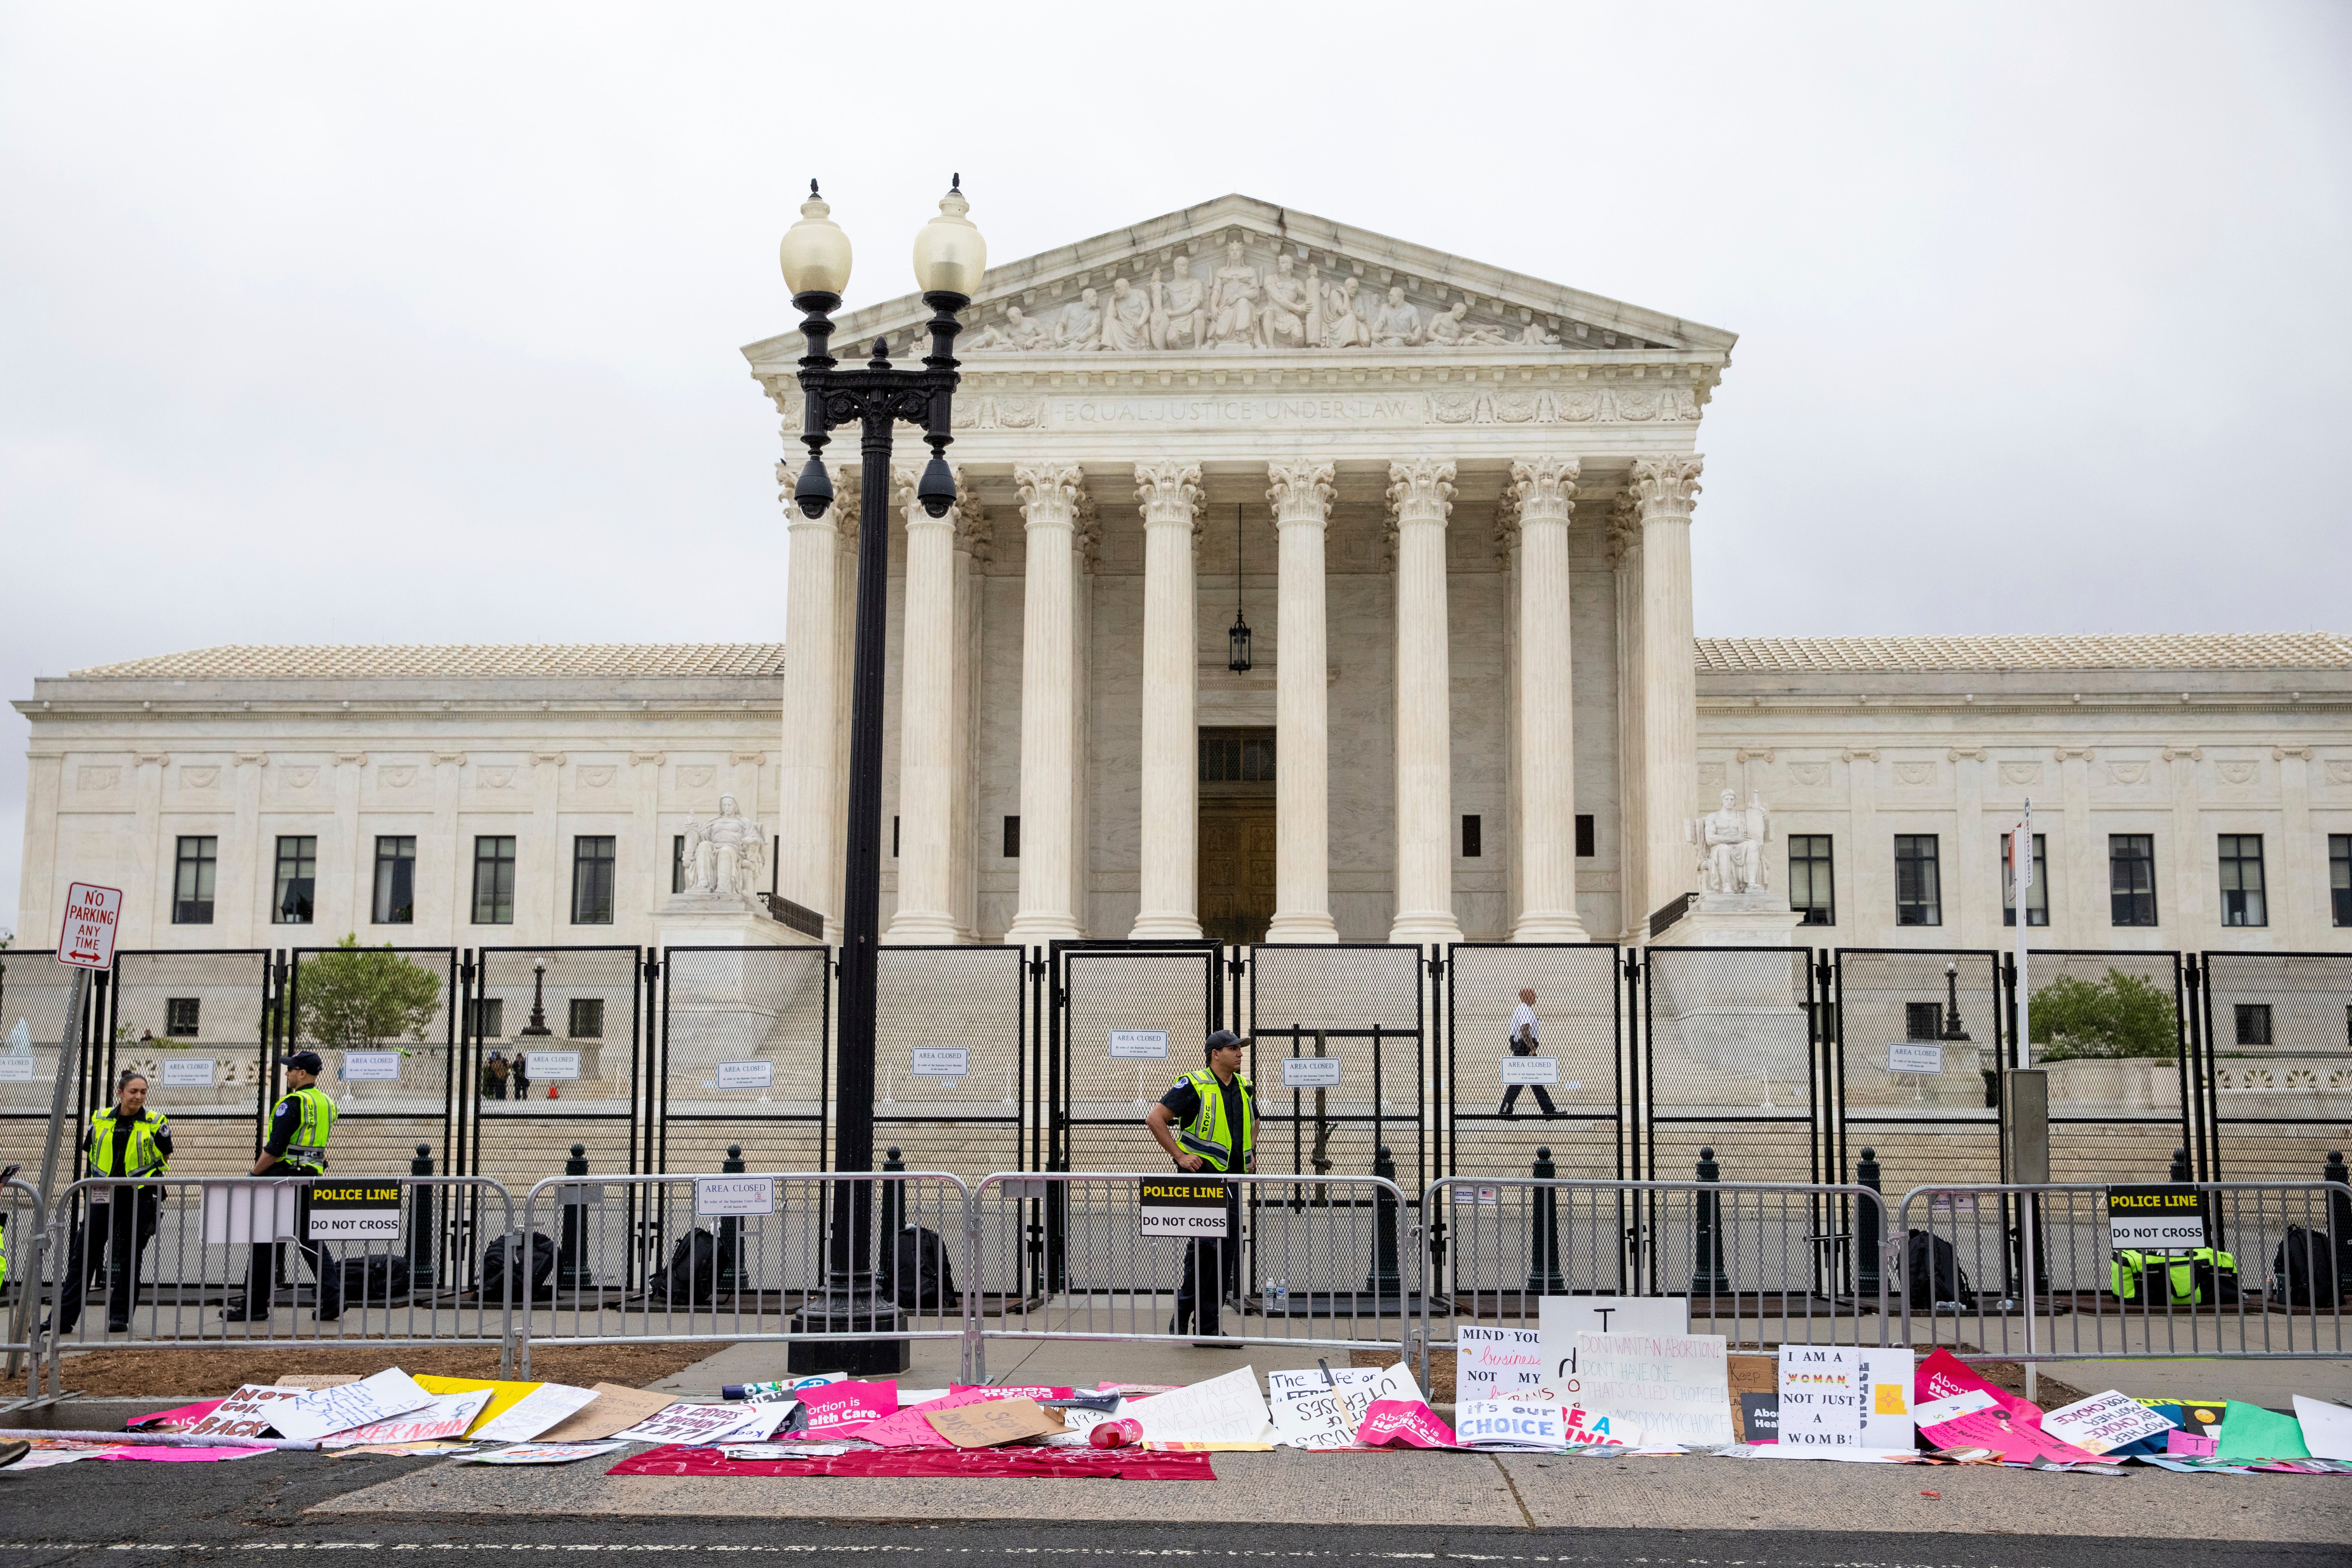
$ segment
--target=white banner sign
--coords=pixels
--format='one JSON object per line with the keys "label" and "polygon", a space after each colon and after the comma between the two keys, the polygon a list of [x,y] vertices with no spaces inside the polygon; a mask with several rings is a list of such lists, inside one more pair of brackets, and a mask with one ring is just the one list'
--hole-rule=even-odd
{"label": "white banner sign", "polygon": [[202,1239],[207,1245],[243,1245],[294,1238],[298,1184],[287,1182],[257,1182],[205,1186]]}
{"label": "white banner sign", "polygon": [[1282,1085],[1289,1089],[1328,1089],[1339,1087],[1341,1080],[1341,1061],[1333,1058],[1284,1058],[1282,1061]]}
{"label": "white banner sign", "polygon": [[1169,1033],[1164,1030],[1115,1030],[1108,1031],[1108,1053],[1111,1058],[1163,1058],[1168,1057]]}
{"label": "white banner sign", "polygon": [[961,1078],[969,1075],[969,1049],[965,1047],[915,1047],[912,1051],[912,1073],[918,1077]]}
{"label": "white banner sign", "polygon": [[716,1087],[723,1089],[767,1089],[772,1086],[773,1063],[761,1061],[723,1061],[717,1064]]}
{"label": "white banner sign", "polygon": [[1559,1082],[1558,1058],[1544,1057],[1507,1057],[1501,1059],[1501,1082],[1506,1085],[1553,1085]]}
{"label": "white banner sign", "polygon": [[1685,1298],[1643,1298],[1546,1295],[1540,1300],[1538,1322],[1543,1351],[1542,1383],[1571,1404],[1582,1391],[1577,1360],[1577,1337],[1583,1333],[1680,1336],[1689,1333],[1689,1304]]}
{"label": "white banner sign", "polygon": [[346,1081],[398,1081],[401,1052],[394,1051],[347,1051],[343,1054],[341,1077]]}
{"label": "white banner sign", "polygon": [[774,1213],[774,1183],[767,1176],[722,1176],[697,1178],[695,1196],[697,1217],[766,1215]]}
{"label": "white banner sign", "polygon": [[1887,1069],[1890,1073],[1929,1074],[1940,1075],[1943,1069],[1943,1049],[1940,1044],[1906,1043],[1890,1043],[1887,1047]]}
{"label": "white banner sign", "polygon": [[33,1081],[35,1059],[30,1054],[20,1056],[0,1056],[0,1083],[28,1083]]}
{"label": "white banner sign", "polygon": [[215,1084],[215,1058],[186,1058],[183,1059],[166,1059],[161,1064],[162,1082],[163,1088],[211,1088]]}
{"label": "white banner sign", "polygon": [[525,1053],[526,1073],[530,1079],[569,1081],[580,1079],[581,1052],[575,1051],[530,1051]]}

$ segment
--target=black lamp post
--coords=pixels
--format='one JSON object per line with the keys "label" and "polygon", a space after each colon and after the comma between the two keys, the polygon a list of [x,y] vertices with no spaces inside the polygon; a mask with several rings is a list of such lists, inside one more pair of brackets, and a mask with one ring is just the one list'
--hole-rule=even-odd
{"label": "black lamp post", "polygon": [[1962,1026],[1958,1011],[1957,990],[1957,963],[1948,963],[1947,970],[1948,988],[1948,1001],[1945,1025],[1940,1036],[1941,1040],[1948,1042],[1969,1042],[1971,1037]]}
{"label": "black lamp post", "polygon": [[[891,368],[887,341],[877,339],[866,367],[841,370],[829,351],[833,320],[850,273],[851,246],[811,182],[811,195],[779,248],[782,270],[803,320],[805,352],[799,374],[805,407],[803,439],[811,453],[793,494],[804,516],[818,518],[833,504],[835,490],[822,457],[833,427],[856,424],[861,432],[862,479],[845,822],[846,871],[840,971],[837,1171],[845,1174],[872,1172],[886,600],[889,547],[887,504],[893,426],[899,419],[920,426],[932,452],[916,495],[929,516],[943,517],[957,497],[942,452],[950,440],[950,399],[959,380],[952,340],[985,268],[985,241],[969,219],[958,176],[914,244],[913,262],[923,300],[931,310],[931,351],[919,370]],[[898,1331],[896,1306],[876,1289],[871,1180],[843,1179],[836,1184],[830,1235],[827,1290],[803,1307],[793,1331],[841,1335]],[[792,1371],[896,1372],[911,1364],[907,1341],[869,1340],[864,1342],[793,1343],[788,1361]]]}
{"label": "black lamp post", "polygon": [[1244,674],[1252,668],[1251,649],[1251,631],[1243,615],[1242,563],[1243,558],[1243,507],[1236,504],[1236,619],[1229,632],[1229,671]]}
{"label": "black lamp post", "polygon": [[551,1037],[551,1031],[546,1025],[543,1005],[543,981],[547,963],[542,956],[533,960],[534,984],[534,998],[529,1025],[519,1032],[521,1037]]}

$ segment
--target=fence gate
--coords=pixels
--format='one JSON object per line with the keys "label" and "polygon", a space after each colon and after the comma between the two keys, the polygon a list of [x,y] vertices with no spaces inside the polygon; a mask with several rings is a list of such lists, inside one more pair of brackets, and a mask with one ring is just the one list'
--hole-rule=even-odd
{"label": "fence gate", "polygon": [[2209,1179],[2235,1181],[2313,1180],[2324,1166],[2327,1151],[2352,1146],[2352,953],[2206,953],[2202,955],[2202,1029],[2213,1162]]}
{"label": "fence gate", "polygon": [[1024,1163],[1025,1116],[1035,1100],[1037,1062],[1028,1047],[1026,953],[1022,948],[999,946],[882,946],[878,954],[874,1124],[877,1156],[896,1145],[908,1169],[949,1172],[972,1184],[995,1172],[1032,1168]]}
{"label": "fence gate", "polygon": [[1652,947],[1645,953],[1643,1047],[1643,1170],[1653,1180],[1691,1180],[1702,1148],[1714,1148],[1724,1180],[1801,1184],[1823,1183],[1825,1132],[1819,1003],[1811,949]]}
{"label": "fence gate", "polygon": [[[2180,954],[2169,952],[2037,949],[2028,953],[2030,1060],[2048,1072],[2051,1180],[2055,1183],[2160,1183],[2168,1179],[2176,1149],[2190,1151],[2192,1175],[2204,1154],[2200,1118],[2192,1126],[2196,1080]],[[2003,955],[2004,1038],[2014,1037],[2016,974],[2014,955]]]}
{"label": "fence gate", "polygon": [[[1539,1148],[1549,1148],[1559,1178],[1619,1179],[1640,1173],[1629,1112],[1634,1088],[1626,1035],[1619,948],[1612,943],[1558,944],[1460,943],[1448,948],[1445,1044],[1441,1100],[1445,1113],[1442,1173],[1528,1177]],[[1514,1058],[1509,1047],[1510,1021],[1523,988],[1536,991],[1541,1057],[1556,1060],[1555,1082],[1511,1095],[1504,1076]]]}
{"label": "fence gate", "polygon": [[643,1015],[639,948],[632,947],[480,948],[470,952],[470,990],[461,1022],[459,1150],[463,1173],[489,1177],[518,1192],[562,1168],[572,1142],[583,1143],[592,1173],[625,1173],[640,1169],[639,1045]]}
{"label": "fence gate", "polygon": [[[1996,1183],[2002,1178],[1995,1073],[2005,1057],[1999,955],[1990,951],[1839,949],[1835,953],[1834,1146],[1827,1151],[1824,1180],[1847,1182],[1861,1148],[1873,1147],[1882,1170],[1882,1190],[1892,1192],[1928,1183]],[[1937,1047],[1932,1053],[1895,1052],[1895,1047]],[[1900,1070],[1913,1061],[1937,1070]]]}
{"label": "fence gate", "polygon": [[286,974],[266,950],[119,952],[105,1021],[90,1053],[82,1117],[111,1100],[117,1072],[135,1066],[150,1076],[150,1106],[172,1119],[174,1135],[173,1174],[189,1176],[246,1174],[260,1147],[268,1109],[283,1089],[273,1057],[287,1046],[288,1019],[276,1002]]}
{"label": "fence gate", "polygon": [[826,1168],[830,1070],[831,950],[820,946],[769,947],[670,947],[660,955],[659,1045],[649,1082],[647,1167],[654,1172],[716,1173],[735,1145],[751,1171],[817,1171]]}
{"label": "fence gate", "polygon": [[1396,1165],[1392,1178],[1408,1193],[1418,1193],[1432,1174],[1425,1091],[1429,1075],[1423,949],[1417,946],[1361,944],[1257,945],[1249,950],[1246,993],[1252,1029],[1248,1068],[1263,1114],[1257,1164],[1258,1174],[1375,1175],[1377,1152],[1386,1147]]}
{"label": "fence gate", "polygon": [[282,1050],[314,1049],[326,1060],[320,1084],[336,1100],[340,1110],[330,1156],[335,1168],[355,1174],[387,1175],[407,1173],[418,1144],[428,1146],[439,1170],[446,1169],[457,1103],[458,961],[455,949],[336,948],[294,950],[289,956],[279,1025]]}

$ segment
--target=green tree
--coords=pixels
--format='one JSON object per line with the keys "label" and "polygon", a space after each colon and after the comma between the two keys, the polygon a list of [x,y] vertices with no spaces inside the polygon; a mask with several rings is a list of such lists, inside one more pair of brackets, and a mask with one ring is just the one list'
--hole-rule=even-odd
{"label": "green tree", "polygon": [[300,1040],[323,1048],[365,1049],[381,1040],[402,1037],[418,1039],[442,1006],[442,979],[435,973],[399,956],[390,949],[361,949],[352,932],[341,940],[335,951],[305,957],[299,974],[296,1032]]}
{"label": "green tree", "polygon": [[2111,967],[2102,981],[2091,982],[2063,975],[2033,991],[2030,1007],[2031,1033],[2036,1060],[2052,1061],[2079,1058],[2170,1058],[2178,1051],[2178,1020],[2173,998],[2153,983]]}

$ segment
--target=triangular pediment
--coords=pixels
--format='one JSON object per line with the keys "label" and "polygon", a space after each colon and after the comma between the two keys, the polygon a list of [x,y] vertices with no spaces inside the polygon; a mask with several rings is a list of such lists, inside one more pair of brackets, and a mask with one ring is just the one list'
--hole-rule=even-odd
{"label": "triangular pediment", "polygon": [[[1561,353],[1670,353],[1725,363],[1736,334],[1235,194],[987,270],[957,349],[974,370],[988,363],[1102,362],[1102,357],[1179,353],[1551,357]],[[858,353],[877,334],[903,349],[929,313],[912,293],[838,317],[835,353]],[[803,351],[796,331],[746,346],[756,374],[785,372]]]}

